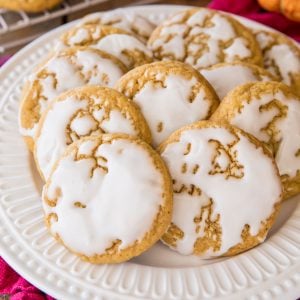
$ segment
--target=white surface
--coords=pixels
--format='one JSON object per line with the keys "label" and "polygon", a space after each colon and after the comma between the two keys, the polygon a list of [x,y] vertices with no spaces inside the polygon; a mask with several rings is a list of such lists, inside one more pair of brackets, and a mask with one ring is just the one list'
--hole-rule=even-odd
{"label": "white surface", "polygon": [[[17,116],[21,87],[24,81],[24,76],[30,72],[35,64],[39,62],[53,46],[54,40],[69,25],[49,33],[22,50],[1,69],[0,74],[0,240],[0,253],[8,263],[29,281],[51,295],[60,299],[174,299],[182,300],[195,299],[296,299],[300,294],[300,208],[298,204],[299,196],[284,203],[280,217],[267,242],[241,255],[231,258],[201,261],[197,258],[182,256],[171,251],[160,243],[139,257],[125,264],[97,266],[82,262],[55,242],[47,232],[44,224],[40,197],[41,183],[33,162],[18,131]],[[184,7],[172,6],[131,7],[155,22],[162,20],[170,13]],[[245,20],[244,23],[257,28],[267,28]]]}

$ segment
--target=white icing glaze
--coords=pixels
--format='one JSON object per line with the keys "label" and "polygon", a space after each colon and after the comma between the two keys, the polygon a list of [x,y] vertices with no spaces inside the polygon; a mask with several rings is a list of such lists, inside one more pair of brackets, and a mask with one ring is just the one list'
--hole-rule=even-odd
{"label": "white icing glaze", "polygon": [[101,39],[94,47],[111,54],[115,56],[121,60],[127,67],[131,67],[131,62],[128,58],[124,51],[129,50],[127,51],[132,51],[136,50],[143,53],[149,57],[152,57],[152,52],[140,41],[134,37],[129,35],[123,34],[111,34]]}
{"label": "white icing glaze", "polygon": [[[96,162],[91,159],[82,159],[74,162],[74,153],[63,158],[51,177],[51,181],[48,189],[44,189],[43,198],[47,197],[51,199],[55,198],[57,188],[61,188],[61,194],[55,207],[50,207],[43,200],[45,214],[56,213],[58,217],[58,222],[52,222],[50,230],[54,234],[59,234],[65,245],[77,252],[90,256],[104,253],[116,239],[120,239],[122,242],[118,249],[124,249],[141,240],[147,232],[149,232],[160,207],[163,203],[163,177],[155,167],[149,154],[140,146],[124,139],[120,139],[99,146],[95,153],[97,157],[103,156],[107,159],[106,163],[102,162],[108,169],[107,173],[98,166],[91,177],[91,170]],[[79,148],[78,154],[86,154],[96,147],[89,141],[85,141]],[[84,208],[75,207],[74,202],[79,202],[87,206]]]}
{"label": "white icing glaze", "polygon": [[273,36],[270,35],[263,32],[261,32],[256,35],[256,39],[259,44],[260,48],[263,49],[268,46],[268,45],[274,41],[274,40]]}
{"label": "white icing glaze", "polygon": [[179,35],[175,35],[173,38],[168,41],[165,41],[161,39],[156,39],[152,45],[152,49],[156,49],[157,48],[162,47],[162,51],[161,53],[166,56],[170,54],[175,56],[178,60],[182,60],[184,58],[185,52],[184,39]]}
{"label": "white icing glaze", "polygon": [[[266,65],[268,66],[270,62],[275,62],[277,67],[278,67],[280,74],[284,82],[289,85],[289,84],[293,83],[291,81],[290,74],[293,73],[300,73],[300,61],[298,57],[292,52],[289,46],[285,44],[280,44],[282,45],[274,45],[270,50],[265,52],[264,57]],[[276,75],[272,67],[269,71],[273,71],[274,75]]]}
{"label": "white icing glaze", "polygon": [[[194,76],[190,81],[181,76],[171,74],[167,76],[163,87],[154,87],[151,82],[146,83],[144,87],[133,97],[134,102],[136,102],[140,108],[150,128],[153,139],[153,143],[156,147],[175,130],[185,125],[202,119],[207,116],[210,105],[209,101],[206,100],[206,96],[203,89],[199,92],[192,103],[189,102],[189,96],[192,90],[192,87],[198,82]],[[161,121],[162,125],[162,130],[158,133],[158,125]]]}
{"label": "white icing glaze", "polygon": [[[158,37],[151,41],[150,46],[156,52],[157,50],[164,59],[169,58],[177,60],[182,60],[190,64],[199,69],[208,67],[221,61],[221,51],[223,50],[219,42],[227,42],[232,40],[232,44],[226,49],[224,49],[225,61],[232,62],[238,58],[242,59],[251,56],[251,52],[247,47],[247,41],[243,38],[238,36],[233,26],[224,15],[207,10],[201,9],[190,17],[184,22],[185,13],[177,15],[163,23]],[[204,23],[210,18],[210,24]]]}
{"label": "white icing glaze", "polygon": [[[76,63],[84,68],[80,71],[86,76],[84,77],[88,79],[87,84],[106,86],[113,87],[118,79],[123,75],[123,71],[111,60],[106,58],[103,58],[99,55],[94,52],[86,50],[76,52],[76,59],[77,57]],[[90,73],[92,75],[89,79]],[[105,74],[105,78],[103,77]]]}
{"label": "white icing glaze", "polygon": [[134,13],[129,13],[123,14],[125,13],[121,11],[115,10],[110,12],[104,13],[94,13],[87,16],[82,19],[78,26],[92,22],[98,22],[104,25],[110,25],[117,28],[125,30],[131,33],[137,33],[144,37],[149,37],[154,29],[154,25],[145,18],[144,17]]}
{"label": "white icing glaze", "polygon": [[[261,148],[258,148],[242,135],[238,135],[240,140],[233,146],[232,151],[237,151],[237,161],[244,166],[244,176],[240,179],[232,177],[227,178],[222,174],[208,175],[212,168],[212,158],[216,153],[216,147],[207,141],[214,139],[220,141],[224,146],[237,140],[235,136],[224,128],[203,128],[186,130],[181,134],[179,142],[168,144],[161,155],[169,168],[172,178],[176,180],[175,189],[184,184],[189,187],[192,183],[202,191],[201,196],[196,195],[192,196],[187,193],[174,193],[174,205],[172,222],[185,232],[183,239],[177,240],[176,250],[183,254],[188,255],[193,253],[194,244],[197,238],[205,236],[203,229],[205,220],[208,216],[204,214],[200,229],[197,234],[194,218],[199,217],[202,207],[209,203],[209,198],[213,198],[213,203],[211,221],[215,219],[220,213],[220,224],[222,232],[222,238],[221,249],[214,252],[211,248],[202,256],[207,257],[218,256],[224,254],[232,247],[242,242],[241,235],[243,229],[246,224],[250,224],[250,233],[255,236],[261,227],[261,222],[267,219],[273,211],[274,205],[279,199],[281,192],[281,184],[271,159],[264,154]],[[221,167],[227,164],[228,159],[223,152],[218,161]],[[197,163],[199,166],[198,172],[193,175],[192,170]],[[188,143],[191,143],[190,153],[184,155]],[[186,162],[188,171],[182,174],[182,166]],[[264,189],[260,188],[263,183]]]}
{"label": "white icing glaze", "polygon": [[278,113],[278,108],[273,108],[267,111],[260,111],[261,106],[268,103],[274,99],[277,100],[287,107],[287,117],[280,119],[276,122],[276,128],[278,131],[277,141],[281,141],[275,158],[279,169],[280,175],[286,174],[292,177],[296,175],[297,170],[300,170],[300,156],[295,155],[300,147],[300,101],[296,99],[287,99],[285,95],[280,91],[275,94],[266,94],[261,96],[259,100],[254,98],[250,103],[243,101],[243,107],[240,113],[235,116],[230,122],[239,127],[252,134],[262,141],[267,142],[268,140],[268,135],[260,129],[264,128]]}
{"label": "white icing glaze", "polygon": [[[221,51],[219,46],[219,42],[216,40],[208,40],[207,43],[208,47],[208,51],[204,52],[197,60],[196,63],[191,63],[193,64],[195,68],[199,68],[199,69],[213,65],[219,62],[219,58],[218,57]],[[193,61],[193,57],[189,56],[187,59],[188,64],[191,61]]]}
{"label": "white icing glaze", "polygon": [[251,55],[251,51],[247,47],[247,42],[245,39],[241,38],[236,38],[230,46],[224,50],[224,52],[226,56],[226,61],[228,62],[232,62],[236,60],[237,58],[241,59],[252,56]]}
{"label": "white icing glaze", "polygon": [[263,81],[271,81],[272,78],[265,76],[257,76],[250,67],[242,64],[241,65],[233,64],[232,65],[228,64],[229,65],[222,65],[209,69],[202,69],[201,73],[209,82],[215,90],[218,95],[220,99],[223,99],[229,91],[240,85],[250,82]]}
{"label": "white icing glaze", "polygon": [[[59,53],[49,60],[44,67],[40,69],[30,78],[30,82],[32,83],[36,80],[41,70],[45,70],[49,75],[43,78],[39,78],[38,80],[42,88],[41,94],[38,100],[40,107],[39,107],[41,115],[51,102],[60,94],[68,90],[88,84],[106,86],[114,86],[115,82],[123,75],[123,71],[120,68],[114,61],[105,58],[91,50],[87,49],[83,50],[79,50],[73,55],[69,57],[59,55]],[[25,133],[25,136],[35,137],[35,126],[30,130],[26,130],[26,127],[20,130]]]}
{"label": "white icing glaze", "polygon": [[85,28],[78,28],[75,34],[69,37],[69,42],[72,46],[73,45],[79,44],[83,42],[89,38],[89,33],[87,29]]}
{"label": "white icing glaze", "polygon": [[[124,115],[119,111],[115,109],[111,110],[109,115],[109,119],[103,119],[104,113],[103,106],[95,105],[94,107],[88,104],[88,101],[84,99],[80,99],[75,96],[54,103],[52,108],[48,111],[44,121],[40,130],[40,133],[35,142],[35,158],[40,169],[45,179],[48,178],[55,162],[59,159],[64,152],[67,146],[67,138],[66,133],[68,124],[71,123],[70,128],[76,133],[78,137],[93,134],[93,130],[99,133],[99,128],[106,133],[118,133],[120,132],[132,135],[137,135],[138,133],[135,129],[130,115]],[[74,116],[80,110],[86,113],[82,116],[77,116],[71,121]],[[93,118],[93,116],[97,115],[100,126]]]}
{"label": "white icing glaze", "polygon": [[110,113],[109,120],[103,120],[101,124],[101,128],[106,132],[111,133],[120,133],[118,132],[126,133],[132,135],[137,135],[137,132],[135,131],[131,122],[129,119],[131,117],[127,116],[125,117],[120,111],[116,110],[112,110]]}
{"label": "white icing glaze", "polygon": [[76,134],[80,136],[84,136],[88,134],[92,131],[96,129],[98,127],[96,122],[91,115],[84,115],[86,116],[77,117],[72,121],[70,127]]}

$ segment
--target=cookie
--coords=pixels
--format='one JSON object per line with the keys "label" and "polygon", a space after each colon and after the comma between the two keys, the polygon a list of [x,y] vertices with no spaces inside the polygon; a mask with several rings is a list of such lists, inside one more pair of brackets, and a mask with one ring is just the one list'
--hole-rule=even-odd
{"label": "cookie", "polygon": [[48,1],[42,0],[0,0],[0,8],[3,8],[11,10],[20,11],[24,11],[34,13],[40,12],[45,10],[54,8],[56,6],[63,1],[61,0],[46,0]]}
{"label": "cookie", "polygon": [[218,98],[214,91],[206,80],[194,69],[188,65],[178,62],[154,62],[154,63],[141,66],[132,70],[120,78],[115,87],[118,90],[138,105],[142,112],[150,128],[154,146],[158,145],[174,131],[183,126],[195,121],[209,118],[218,105]]}
{"label": "cookie", "polygon": [[276,76],[280,79],[286,84],[292,87],[297,94],[300,95],[300,51],[299,47],[294,44],[290,39],[279,33],[266,31],[258,31],[255,35],[263,54],[264,63],[264,67],[271,73]]}
{"label": "cookie", "polygon": [[48,104],[56,97],[60,94],[70,89],[88,84],[90,85],[113,86],[118,79],[127,71],[126,67],[115,57],[99,50],[85,47],[82,48],[74,47],[55,54],[45,63],[37,69],[35,73],[30,76],[24,88],[22,101],[20,109],[20,132],[25,138],[26,143],[31,151],[33,150],[33,139],[36,132],[38,122],[42,114],[46,109]]}
{"label": "cookie", "polygon": [[58,50],[64,47],[77,46],[89,46],[109,53],[115,56],[119,59],[130,69],[140,65],[152,62],[152,53],[140,40],[120,29],[109,26],[104,26],[97,24],[87,24],[80,27],[76,27],[63,34],[57,46]]}
{"label": "cookie", "polygon": [[70,145],[63,156],[57,163],[43,190],[43,205],[45,213],[46,224],[53,236],[68,249],[84,260],[93,263],[116,263],[124,261],[140,254],[152,246],[162,235],[170,224],[172,207],[172,185],[167,169],[159,155],[147,144],[143,141],[130,136],[117,134],[105,134],[97,137],[84,138]]}
{"label": "cookie", "polygon": [[163,236],[162,241],[179,253],[186,255],[196,255],[204,258],[233,255],[237,254],[251,248],[264,241],[269,230],[272,225],[279,210],[282,194],[282,189],[278,170],[270,152],[257,140],[253,137],[233,126],[207,121],[201,121],[185,127],[172,134],[159,148],[162,157],[166,163],[173,181],[174,205],[171,225]]}
{"label": "cookie", "polygon": [[115,11],[111,11],[103,13],[96,13],[90,14],[86,16],[79,22],[78,26],[81,26],[85,24],[97,24],[111,26],[124,30],[134,35],[140,39],[144,42],[146,42],[155,28],[155,25],[146,18],[142,16],[135,13],[127,12],[126,13],[118,10],[113,10]]}
{"label": "cookie", "polygon": [[229,62],[242,61],[259,65],[262,65],[262,59],[261,52],[253,34],[245,27],[237,21],[228,15],[216,11],[203,8],[197,8],[179,12],[168,19],[155,29],[148,42],[149,48],[153,50],[154,56],[160,60],[176,60],[188,63],[199,70],[221,62]]}
{"label": "cookie", "polygon": [[289,87],[281,83],[275,82],[258,82],[256,83],[249,83],[238,87],[229,93],[223,100],[211,119],[216,121],[227,122],[240,128],[248,132],[266,144],[272,152],[279,169],[284,190],[284,199],[300,193],[300,98],[295,95]]}
{"label": "cookie", "polygon": [[218,95],[219,99],[223,99],[229,91],[240,85],[250,82],[263,81],[272,81],[277,79],[266,70],[255,65],[242,62],[235,62],[233,63],[221,63],[208,68],[202,69],[200,73],[207,79]]}
{"label": "cookie", "polygon": [[92,86],[86,86],[71,90],[61,95],[50,104],[40,120],[35,139],[35,146],[34,153],[36,164],[44,180],[48,178],[56,160],[61,157],[68,145],[82,137],[93,135],[99,135],[103,133],[123,133],[139,137],[149,143],[151,142],[151,135],[147,123],[137,107],[122,94],[112,89],[106,87]]}

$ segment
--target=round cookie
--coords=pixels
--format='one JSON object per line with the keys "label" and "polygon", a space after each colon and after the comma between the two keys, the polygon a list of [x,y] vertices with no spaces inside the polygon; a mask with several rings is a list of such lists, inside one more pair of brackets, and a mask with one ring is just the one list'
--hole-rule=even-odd
{"label": "round cookie", "polygon": [[21,0],[0,0],[0,8],[3,8],[11,10],[20,11],[24,11],[32,13],[42,12],[40,11],[51,9],[58,5],[58,4],[62,2],[62,0],[46,0],[48,1],[42,0],[25,0],[27,1]]}
{"label": "round cookie", "polygon": [[272,152],[279,169],[284,190],[284,199],[300,193],[300,98],[293,94],[291,88],[281,83],[275,82],[258,82],[256,83],[249,83],[238,87],[229,93],[223,100],[211,119],[217,121],[230,123],[252,134],[261,141],[265,143]]}
{"label": "round cookie", "polygon": [[125,12],[127,13],[117,10],[113,10],[115,11],[111,11],[103,13],[96,13],[90,14],[86,16],[80,21],[78,26],[81,26],[85,24],[97,24],[111,26],[124,30],[136,36],[144,42],[146,42],[155,28],[155,25],[151,23],[148,19],[142,16],[135,13]]}
{"label": "round cookie", "polygon": [[199,70],[221,62],[227,62],[242,61],[262,65],[262,56],[258,45],[252,33],[244,26],[230,16],[216,11],[203,8],[197,8],[179,12],[168,19],[155,29],[148,42],[148,46],[152,50],[155,57],[161,60],[176,60],[188,63]]}
{"label": "round cookie", "polygon": [[84,136],[97,135],[104,133],[123,133],[138,137],[149,143],[151,142],[151,135],[147,123],[137,107],[122,94],[112,89],[106,87],[92,86],[85,86],[64,93],[52,102],[44,113],[39,123],[35,139],[35,143],[34,154],[36,163],[41,175],[44,179],[48,178],[55,162],[61,157],[68,145]]}
{"label": "round cookie", "polygon": [[204,258],[234,255],[249,249],[264,241],[268,232],[272,225],[279,210],[282,193],[282,189],[278,170],[270,152],[257,140],[253,137],[233,126],[207,121],[201,121],[185,127],[172,134],[159,148],[161,155],[169,169],[173,182],[173,199],[174,205],[171,225],[163,236],[162,241],[178,252],[185,255],[196,255]]}
{"label": "round cookie", "polygon": [[70,250],[84,260],[93,263],[116,263],[124,261],[140,254],[152,246],[162,235],[170,224],[172,207],[172,184],[167,169],[159,155],[147,144],[143,141],[130,136],[117,134],[105,134],[97,137],[84,138],[70,145],[63,156],[57,163],[43,190],[43,205],[45,213],[46,224],[53,236]]}
{"label": "round cookie", "polygon": [[154,62],[154,63],[141,66],[132,70],[119,79],[115,87],[139,106],[150,128],[154,146],[157,146],[174,131],[183,126],[196,121],[209,118],[218,105],[218,98],[214,91],[207,81],[194,69],[189,65],[178,62]]}
{"label": "round cookie", "polygon": [[296,46],[290,39],[279,33],[266,31],[258,31],[255,35],[263,54],[264,63],[264,67],[275,76],[276,76],[280,79],[286,84],[292,87],[297,94],[300,95],[300,51],[299,46]]}
{"label": "round cookie", "polygon": [[240,85],[250,82],[263,81],[272,81],[277,79],[266,70],[255,65],[242,62],[235,62],[233,63],[222,63],[214,65],[208,68],[202,69],[200,72],[208,81],[215,90],[219,98],[219,99],[223,99],[229,91]]}
{"label": "round cookie", "polygon": [[126,65],[129,70],[137,66],[152,62],[152,52],[139,40],[135,37],[120,29],[109,26],[104,26],[97,24],[87,24],[80,27],[76,27],[63,34],[57,46],[60,49],[64,47],[77,46],[89,46],[109,53],[115,56],[119,59]]}
{"label": "round cookie", "polygon": [[20,110],[20,132],[24,137],[30,150],[33,150],[33,140],[39,119],[51,101],[60,94],[70,89],[88,84],[90,85],[113,86],[118,79],[127,71],[126,67],[116,58],[109,54],[96,49],[84,47],[70,48],[55,54],[49,59],[32,74],[26,83],[24,88]]}

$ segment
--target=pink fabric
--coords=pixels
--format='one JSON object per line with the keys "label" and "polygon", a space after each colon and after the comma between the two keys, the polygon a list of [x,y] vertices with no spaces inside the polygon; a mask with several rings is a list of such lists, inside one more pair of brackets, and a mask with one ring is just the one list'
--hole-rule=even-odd
{"label": "pink fabric", "polygon": [[262,9],[256,0],[213,0],[208,6],[209,8],[216,9],[236,14],[253,20],[264,24],[274,28],[290,36],[299,42],[300,42],[300,23],[294,22],[289,20],[279,13],[268,12]]}
{"label": "pink fabric", "polygon": [[9,56],[2,56],[4,57],[0,57],[0,67],[11,57]]}
{"label": "pink fabric", "polygon": [[4,294],[8,294],[10,296],[9,300],[52,300],[55,299],[45,294],[32,285],[19,275],[0,257],[0,296]]}

